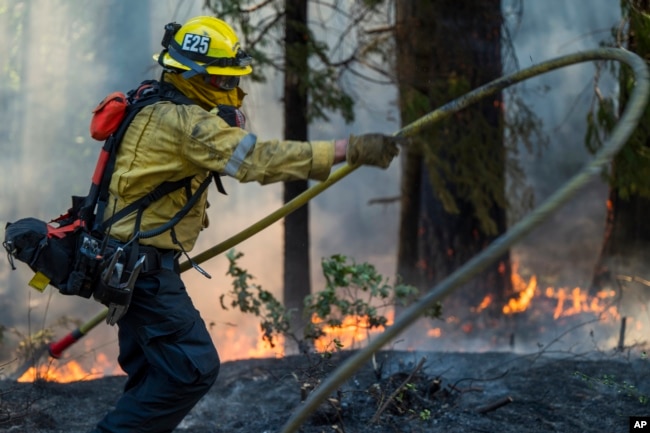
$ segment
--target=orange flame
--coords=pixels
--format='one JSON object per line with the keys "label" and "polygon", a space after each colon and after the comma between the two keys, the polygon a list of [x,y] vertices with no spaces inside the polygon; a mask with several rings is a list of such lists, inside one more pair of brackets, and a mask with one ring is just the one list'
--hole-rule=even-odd
{"label": "orange flame", "polygon": [[[523,290],[518,291],[518,297],[509,299],[508,304],[504,306],[502,310],[504,314],[511,314],[523,312],[528,308],[536,292],[537,286],[537,280],[534,275],[525,286]],[[515,278],[513,273],[513,288],[514,286],[516,291],[518,287],[521,288],[521,282],[523,281],[517,274],[517,278]]]}
{"label": "orange flame", "polygon": [[[269,343],[263,340],[261,330],[257,336],[253,337],[240,332],[236,326],[226,327],[216,339],[221,362],[253,358],[284,357],[283,347],[285,342],[283,336],[275,337],[275,347],[271,347]],[[222,344],[223,348],[219,347],[219,342],[226,342]]]}
{"label": "orange flame", "polygon": [[577,287],[569,291],[565,288],[556,289],[549,287],[544,291],[547,298],[556,299],[557,303],[553,315],[554,319],[588,312],[598,314],[604,314],[607,318],[620,319],[620,315],[615,306],[608,304],[607,300],[613,300],[615,296],[614,290],[600,291],[594,296],[589,296],[581,289]]}
{"label": "orange flame", "polygon": [[[85,369],[81,362],[74,360],[51,360],[47,363],[30,367],[17,381],[22,382],[32,382],[39,380],[64,383],[95,379],[108,375],[120,375],[124,374],[113,358],[109,360],[109,356],[99,352],[93,360],[91,367]],[[237,327],[226,327],[214,337],[218,347],[220,342],[226,342],[219,347],[219,354],[222,362],[242,359],[274,357],[284,357],[284,340],[281,336],[275,339],[275,347],[271,347],[267,342],[263,340],[261,330],[257,336],[251,336],[241,332]],[[89,339],[86,346],[92,347],[93,343]]]}
{"label": "orange flame", "polygon": [[[607,301],[615,297],[615,291],[602,291],[591,297],[587,292],[578,287],[569,290],[563,287],[556,289],[548,286],[542,295],[549,299],[555,300],[555,307],[553,311],[553,318],[557,319],[582,313],[593,313],[598,314],[603,313],[612,318],[617,319],[621,317],[614,306],[608,305]],[[538,289],[537,278],[534,274],[528,281],[517,273],[518,265],[515,261],[513,265],[511,279],[513,287],[517,294],[516,298],[511,298],[502,310],[506,315],[524,312],[530,307],[536,297],[541,296]]]}
{"label": "orange flame", "polygon": [[471,310],[475,312],[478,313],[482,311],[488,307],[492,302],[492,296],[488,294],[484,298],[480,304],[476,307]]}
{"label": "orange flame", "polygon": [[[269,343],[263,340],[261,330],[257,335],[253,336],[241,331],[237,326],[226,326],[219,329],[214,336],[222,362],[242,359],[274,357],[278,358],[284,356],[284,338],[280,336],[274,339],[275,347],[271,347]],[[119,368],[114,366],[105,354],[99,354],[91,368],[86,369],[78,362],[74,360],[63,363],[54,360],[47,364],[31,368],[19,378],[19,382],[32,382],[36,380],[54,381],[64,383],[76,381],[94,379],[109,374],[123,374]],[[370,329],[368,318],[351,316],[345,319],[340,327],[324,326],[322,331],[326,334],[315,342],[315,349],[321,353],[332,349],[331,343],[336,339],[347,349],[363,343],[368,338],[372,335],[383,331],[383,327]],[[392,311],[387,314],[388,324],[392,324],[394,315]],[[318,323],[315,317],[313,322]]]}
{"label": "orange flame", "polygon": [[61,365],[56,360],[49,363],[30,367],[18,380],[18,382],[33,382],[37,380],[45,380],[45,381],[66,383],[94,379],[101,377],[107,374],[120,374],[112,363],[108,359],[106,355],[99,353],[92,368],[87,370],[78,362],[74,360],[68,361]]}
{"label": "orange flame", "polygon": [[[315,349],[319,352],[325,352],[332,349],[331,343],[336,339],[345,348],[350,348],[355,347],[367,340],[373,335],[381,332],[385,329],[382,327],[371,328],[367,317],[363,316],[346,316],[343,320],[341,326],[323,326],[322,330],[326,334],[315,341]],[[394,312],[390,311],[385,315],[387,318],[387,325],[392,325],[394,318]],[[312,322],[316,324],[322,323],[322,320],[313,315]]]}
{"label": "orange flame", "polygon": [[[536,300],[546,300],[545,306],[553,319],[557,319],[587,312],[599,314],[603,313],[606,318],[621,319],[615,307],[609,305],[616,295],[614,291],[602,291],[592,297],[578,287],[572,289],[547,287],[544,291],[539,291],[536,275],[526,279],[517,273],[517,264],[513,263],[512,282],[516,295],[502,307],[503,314],[510,315],[524,312],[533,307]],[[263,340],[261,330],[255,335],[250,335],[235,326],[223,326],[217,330],[211,329],[222,361],[230,361],[242,359],[274,357],[279,358],[284,356],[284,341],[281,337],[276,339],[274,348]],[[93,379],[109,374],[123,374],[115,362],[104,354],[98,354],[91,368],[85,370],[79,362],[73,360],[60,364],[56,361],[30,369],[19,379],[20,383],[39,379],[49,381],[68,382]],[[336,340],[346,349],[356,348],[363,344],[374,335],[383,331],[383,327],[370,329],[368,317],[358,316],[349,316],[344,319],[340,327],[323,325],[322,330],[326,334],[315,342],[315,349],[321,353],[333,349],[332,342]],[[446,325],[456,326],[466,333],[471,333],[474,324],[461,321],[453,314],[445,319]],[[469,308],[475,314],[480,313],[494,302],[493,296],[488,293],[477,307]],[[436,327],[428,330],[426,335],[430,338],[441,338],[444,328]],[[385,315],[390,326],[394,320],[394,311],[388,311]],[[316,317],[312,317],[313,323],[318,325],[323,323]]]}

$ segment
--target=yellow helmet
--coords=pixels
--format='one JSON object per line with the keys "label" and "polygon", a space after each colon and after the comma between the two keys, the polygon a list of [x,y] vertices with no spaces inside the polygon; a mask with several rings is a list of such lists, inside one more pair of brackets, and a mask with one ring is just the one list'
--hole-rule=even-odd
{"label": "yellow helmet", "polygon": [[184,70],[183,77],[187,79],[197,74],[238,76],[250,74],[252,70],[252,58],[241,49],[235,32],[226,22],[214,17],[200,16],[191,19],[182,25],[173,22],[166,25],[162,44],[164,48],[161,53],[154,55],[154,59],[164,67],[169,67]]}

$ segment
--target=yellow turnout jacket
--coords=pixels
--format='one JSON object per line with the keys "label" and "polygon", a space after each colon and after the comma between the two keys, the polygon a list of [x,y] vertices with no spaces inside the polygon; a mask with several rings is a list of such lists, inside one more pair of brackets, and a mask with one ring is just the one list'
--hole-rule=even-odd
{"label": "yellow turnout jacket", "polygon": [[[233,177],[241,182],[257,181],[262,184],[299,179],[326,180],[334,161],[334,141],[258,141],[255,135],[237,127],[231,127],[213,111],[209,112],[196,105],[179,105],[169,102],[160,102],[145,107],[137,114],[128,129],[119,148],[110,186],[110,196],[104,218],[108,219],[115,212],[150,192],[164,181],[176,181],[193,175],[192,187],[193,192],[212,171]],[[170,220],[187,201],[187,193],[183,187],[150,204],[143,213],[140,230],[145,231],[156,228]],[[197,203],[175,228],[177,238],[187,252],[193,248],[200,230],[206,226],[205,210],[207,201],[206,191]],[[110,236],[126,243],[133,235],[136,216],[136,211],[114,223],[110,230]],[[158,236],[140,240],[141,244],[166,249],[180,249],[172,241],[171,235],[168,231]]]}

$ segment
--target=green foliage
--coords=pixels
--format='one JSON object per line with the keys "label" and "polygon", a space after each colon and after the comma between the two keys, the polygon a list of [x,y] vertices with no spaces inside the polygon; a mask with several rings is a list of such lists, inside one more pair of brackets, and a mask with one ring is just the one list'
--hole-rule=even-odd
{"label": "green foliage", "polygon": [[[443,121],[436,130],[436,137],[429,140],[429,145],[424,148],[424,160],[428,167],[429,179],[445,208],[448,213],[459,213],[459,207],[456,200],[470,201],[474,209],[474,213],[483,233],[490,235],[498,235],[498,228],[492,216],[494,206],[506,207],[503,173],[505,169],[505,157],[501,143],[500,127],[491,125],[487,119],[480,115],[469,116],[465,113],[459,113],[458,117]],[[460,123],[464,126],[460,130],[456,125]]]}
{"label": "green foliage", "polygon": [[18,338],[18,344],[15,352],[19,359],[25,360],[33,358],[35,351],[41,347],[52,342],[57,331],[60,328],[66,329],[72,327],[78,328],[81,324],[80,319],[74,319],[68,316],[60,316],[55,322],[50,325],[30,334],[24,334],[15,328],[11,328],[11,332]]}
{"label": "green foliage", "polygon": [[[360,326],[366,326],[368,331],[388,325],[388,319],[384,314],[388,308],[397,305],[406,305],[416,299],[419,290],[411,286],[400,284],[391,287],[384,277],[379,274],[373,265],[366,263],[356,264],[343,255],[335,255],[322,260],[322,267],[326,282],[326,288],[305,298],[302,314],[308,319],[301,339],[289,327],[291,314],[296,311],[287,311],[281,303],[270,293],[250,281],[255,278],[236,263],[244,254],[230,250],[226,256],[230,262],[227,274],[233,278],[232,288],[228,293],[221,295],[220,301],[222,309],[235,308],[246,314],[251,314],[261,320],[260,324],[264,340],[274,347],[276,337],[281,335],[300,343],[308,343],[311,347],[317,339],[325,335],[325,327],[341,328],[348,317],[354,317]],[[441,306],[438,304],[427,313],[427,317],[436,318],[441,317]],[[329,343],[336,350],[343,348],[342,343],[336,339]]]}
{"label": "green foliage", "polygon": [[[501,103],[497,100],[479,103],[479,107],[471,107],[437,123],[430,131],[425,131],[415,140],[423,155],[432,188],[447,213],[456,214],[460,212],[459,201],[470,202],[482,232],[487,235],[498,235],[498,228],[493,216],[493,209],[514,206],[513,215],[522,215],[533,207],[533,193],[518,159],[520,142],[530,152],[543,149],[549,141],[543,132],[543,122],[527,106],[515,90],[510,90],[506,99],[508,105],[507,116],[496,125],[484,115],[492,109],[488,104]],[[430,101],[453,100],[471,91],[469,79],[452,73],[445,81],[435,81],[426,89],[427,94],[408,86],[401,90],[404,103],[403,113],[404,119],[416,119],[435,109]],[[511,181],[506,195],[503,175],[504,169]]]}
{"label": "green foliage", "polygon": [[516,88],[510,88],[505,91],[507,108],[505,113],[504,134],[504,143],[506,151],[506,175],[509,180],[506,193],[508,198],[509,214],[512,221],[518,221],[534,207],[534,194],[532,186],[528,183],[527,176],[519,161],[521,144],[528,153],[539,153],[548,146],[548,137],[543,132],[543,122],[524,102]]}
{"label": "green foliage", "polygon": [[[626,199],[635,196],[650,198],[650,153],[647,148],[650,141],[650,124],[642,121],[626,144],[613,160],[613,169],[602,173],[621,199]],[[594,153],[601,149],[606,140],[618,121],[620,107],[624,107],[628,97],[635,85],[633,72],[626,66],[619,67],[612,61],[599,64],[597,79],[601,80],[600,73],[608,71],[618,80],[620,92],[617,100],[612,97],[603,96],[597,85],[593,105],[587,116],[587,132],[585,138],[585,144],[588,150]],[[632,37],[632,50],[642,57],[650,56],[650,16],[645,12],[637,8],[632,1],[622,1],[622,16],[629,21],[629,33]],[[620,32],[616,29],[612,29],[613,41],[603,45],[619,45]],[[646,107],[643,115],[643,119],[650,119],[650,107]]]}
{"label": "green foliage", "polygon": [[[300,76],[300,91],[309,97],[307,116],[309,123],[319,119],[329,120],[327,112],[339,112],[346,122],[352,122],[354,118],[354,99],[347,90],[343,88],[341,77],[344,71],[360,61],[360,53],[364,53],[364,58],[374,51],[361,46],[360,38],[345,38],[347,34],[357,30],[369,15],[378,13],[378,9],[386,0],[364,0],[358,8],[351,5],[348,11],[335,5],[321,4],[322,9],[329,9],[329,14],[336,10],[340,15],[351,23],[340,40],[331,46],[325,41],[318,39],[312,28],[305,28],[301,22],[287,22],[286,1],[272,0],[260,3],[252,0],[222,0],[218,1],[206,0],[205,7],[215,15],[229,22],[237,28],[242,46],[255,60],[252,78],[257,81],[264,81],[269,68],[278,72],[292,71]],[[285,38],[285,26],[304,34],[304,39],[296,43],[288,43]],[[323,27],[328,23],[311,21],[310,25]],[[349,41],[360,42],[357,46]],[[308,65],[307,69],[300,65]]]}
{"label": "green foliage", "polygon": [[[229,267],[227,274],[233,278],[232,289],[227,295],[230,299],[229,306],[233,308],[238,308],[241,312],[251,314],[261,319],[260,325],[264,340],[274,347],[274,336],[278,334],[285,335],[289,333],[291,312],[286,310],[273,294],[263,289],[258,285],[249,282],[255,278],[244,269],[238,266],[237,261],[244,255],[231,250],[226,255],[229,261]],[[221,294],[220,299],[221,307],[226,310],[226,294]]]}
{"label": "green foliage", "polygon": [[622,2],[623,4],[630,3],[630,8],[626,10],[627,14],[625,16],[629,17],[629,28],[630,34],[634,39],[635,51],[640,54],[645,55],[650,52],[650,18],[649,9],[647,3],[637,1],[627,0]]}
{"label": "green foliage", "polygon": [[[326,334],[323,330],[327,327],[341,328],[346,317],[356,317],[358,326],[365,326],[369,330],[386,326],[388,321],[387,317],[381,313],[395,305],[404,305],[416,296],[418,291],[414,286],[399,284],[392,286],[379,274],[373,265],[366,263],[356,264],[343,255],[334,255],[328,258],[323,259],[321,264],[326,283],[325,289],[309,296],[304,301],[304,315],[308,318],[316,318],[316,321],[309,321],[305,331],[305,339],[314,340]],[[438,317],[440,313],[439,306],[428,314],[433,317]]]}
{"label": "green foliage", "polygon": [[419,416],[422,421],[427,421],[431,419],[431,413],[430,409],[423,409],[423,410],[419,412]]}
{"label": "green foliage", "polygon": [[593,377],[581,372],[575,371],[574,376],[589,384],[589,386],[594,387],[598,385],[601,385],[614,390],[619,394],[625,395],[625,396],[637,399],[642,404],[646,404],[650,401],[650,397],[638,391],[637,387],[625,381],[618,381],[613,375],[604,374],[599,377]]}
{"label": "green foliage", "polygon": [[600,99],[598,104],[587,115],[587,130],[585,138],[585,144],[587,148],[591,153],[595,153],[601,149],[606,138],[607,133],[611,132],[616,123],[617,117],[614,99],[610,97]]}
{"label": "green foliage", "polygon": [[325,69],[311,72],[308,76],[309,80],[307,84],[309,91],[310,102],[308,114],[308,119],[311,121],[318,119],[330,120],[326,111],[339,111],[345,121],[350,124],[354,119],[354,102],[353,98],[339,87],[337,81],[337,76],[332,66]]}

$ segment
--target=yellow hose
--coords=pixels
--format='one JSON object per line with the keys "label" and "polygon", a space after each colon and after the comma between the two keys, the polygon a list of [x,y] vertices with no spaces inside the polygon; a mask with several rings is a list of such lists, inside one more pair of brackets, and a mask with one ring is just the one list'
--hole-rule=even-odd
{"label": "yellow hose", "polygon": [[[355,168],[346,164],[329,175],[328,179],[311,187],[307,190],[277,210],[263,218],[249,227],[226,240],[193,257],[192,261],[199,264],[222,253],[256,234],[305,204],[310,200],[355,170]],[[182,272],[192,267],[189,262],[184,262],[179,265]]]}

